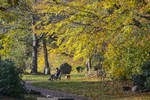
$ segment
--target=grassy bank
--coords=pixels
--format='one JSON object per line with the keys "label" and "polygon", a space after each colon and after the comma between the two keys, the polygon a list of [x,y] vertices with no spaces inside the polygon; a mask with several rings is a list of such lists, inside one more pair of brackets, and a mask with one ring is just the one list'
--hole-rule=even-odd
{"label": "grassy bank", "polygon": [[61,91],[69,93],[75,94],[92,98],[92,100],[150,100],[150,93],[134,93],[130,91],[126,92],[125,93],[122,89],[122,86],[127,86],[125,85],[131,86],[131,82],[127,82],[113,81],[115,82],[109,81],[101,81],[95,78],[96,79],[86,77],[86,75],[82,73],[78,74],[72,74],[70,80],[67,80],[63,75],[62,80],[53,81],[49,81],[47,80],[49,76],[41,75],[34,75],[26,76],[26,75],[22,78],[25,80],[31,80],[38,81],[33,83],[34,86],[40,87],[53,90]]}
{"label": "grassy bank", "polygon": [[[23,75],[22,79],[27,81],[31,81],[29,80],[34,81],[47,81],[49,79],[50,75]],[[71,75],[71,80],[76,80],[74,81],[79,80],[89,80],[88,77],[87,78],[85,73],[77,73],[79,74],[74,73],[72,74]],[[66,79],[64,75],[63,74],[61,78],[64,82]],[[90,80],[92,80],[91,78]]]}
{"label": "grassy bank", "polygon": [[123,92],[122,89],[122,82],[118,82],[114,83],[110,82],[102,82],[86,81],[82,81],[76,80],[78,81],[72,80],[74,81],[69,80],[71,81],[61,81],[45,82],[33,83],[34,86],[45,88],[52,89],[50,90],[64,91],[66,92],[75,94],[92,98],[94,100],[101,100],[99,99],[106,100],[150,100],[150,98],[149,93],[144,94],[140,93],[134,93],[130,91],[131,92]]}

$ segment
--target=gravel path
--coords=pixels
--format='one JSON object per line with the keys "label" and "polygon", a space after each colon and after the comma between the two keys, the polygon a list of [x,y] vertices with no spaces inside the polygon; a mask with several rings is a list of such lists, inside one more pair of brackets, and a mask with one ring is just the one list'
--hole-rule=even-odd
{"label": "gravel path", "polygon": [[50,90],[42,88],[36,87],[31,85],[31,83],[35,82],[33,81],[26,81],[26,87],[28,90],[32,90],[40,92],[42,96],[50,98],[58,98],[56,97],[61,98],[73,98],[75,100],[91,100],[91,99],[81,96],[73,95],[75,94],[68,93],[57,91]]}

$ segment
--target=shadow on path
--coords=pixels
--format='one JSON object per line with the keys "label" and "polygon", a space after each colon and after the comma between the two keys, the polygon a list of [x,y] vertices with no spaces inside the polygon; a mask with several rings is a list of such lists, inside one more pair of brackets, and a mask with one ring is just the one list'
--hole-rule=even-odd
{"label": "shadow on path", "polygon": [[68,93],[57,91],[47,89],[36,87],[31,85],[31,83],[37,82],[39,81],[26,81],[26,85],[25,85],[28,90],[33,90],[41,93],[42,96],[49,98],[57,98],[55,97],[62,98],[73,98],[75,100],[91,100],[91,99],[81,96],[73,95],[75,94]]}

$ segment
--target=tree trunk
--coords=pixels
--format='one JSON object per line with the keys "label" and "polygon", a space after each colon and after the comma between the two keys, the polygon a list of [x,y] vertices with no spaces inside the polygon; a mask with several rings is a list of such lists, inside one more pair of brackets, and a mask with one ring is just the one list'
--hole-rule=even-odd
{"label": "tree trunk", "polygon": [[42,40],[43,42],[43,47],[44,59],[45,65],[44,70],[44,74],[47,74],[45,75],[50,74],[50,68],[48,60],[48,56],[46,44],[46,40],[44,36]]}
{"label": "tree trunk", "polygon": [[38,61],[37,55],[38,49],[37,51],[38,47],[38,42],[36,34],[33,33],[33,44],[32,57],[32,64],[31,73],[37,73],[37,59]]}
{"label": "tree trunk", "polygon": [[[33,45],[32,49],[33,47],[32,54],[32,64],[31,73],[37,73],[37,63],[38,57],[37,59],[38,47],[38,40],[35,32],[35,28],[32,28],[33,36]],[[31,17],[32,21],[32,25],[33,27],[36,23],[36,15],[32,14]],[[37,1],[38,0],[34,0],[33,5],[36,5]]]}
{"label": "tree trunk", "polygon": [[86,62],[86,66],[88,74],[90,74],[91,68],[91,59],[92,58],[88,57]]}

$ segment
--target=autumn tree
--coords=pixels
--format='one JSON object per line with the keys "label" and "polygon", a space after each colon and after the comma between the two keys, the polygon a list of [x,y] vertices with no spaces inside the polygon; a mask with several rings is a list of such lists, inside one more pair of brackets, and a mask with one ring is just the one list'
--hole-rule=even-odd
{"label": "autumn tree", "polygon": [[[2,19],[3,23],[3,29],[4,31],[5,27],[4,26],[9,25],[9,27],[6,27],[7,32],[5,33],[9,33],[13,32],[14,34],[7,34],[9,35],[5,37],[7,38],[2,38],[5,40],[1,41],[3,42],[4,47],[7,48],[6,46],[8,46],[10,48],[12,47],[13,49],[13,46],[10,45],[14,45],[13,44],[9,42],[10,38],[13,38],[15,36],[15,33],[19,33],[18,29],[24,31],[29,32],[27,33],[33,33],[34,31],[33,29],[32,32],[31,31],[32,27],[35,22],[34,23],[36,17],[34,15],[34,19],[32,15],[36,14],[34,10],[34,7],[32,8],[33,1],[27,0],[28,1],[21,0],[17,0],[18,4],[17,2],[16,4],[16,0],[10,0],[7,2],[10,7],[9,6],[4,7],[5,9],[6,10],[1,10],[4,15],[0,16],[4,19]],[[38,34],[36,37],[36,34],[33,34],[33,41],[29,41],[32,42],[33,42],[33,57],[32,72],[37,72],[37,55],[38,41],[41,39],[42,35],[38,36]],[[12,12],[15,12],[13,16]],[[4,42],[3,41],[5,41],[6,41],[4,44]],[[7,43],[8,45],[6,45]],[[9,40],[7,41],[6,40]]]}
{"label": "autumn tree", "polygon": [[[148,50],[146,45],[147,45],[146,40],[148,43],[149,22],[148,15],[149,17],[149,0],[145,0],[141,1],[135,0],[120,1],[120,0],[115,1],[111,0],[105,0],[101,1],[97,0],[87,1],[82,0],[72,1],[59,1],[61,0],[53,1],[45,1],[45,8],[49,8],[42,11],[45,12],[52,12],[58,15],[64,15],[65,19],[57,23],[53,23],[47,26],[47,29],[51,29],[51,32],[56,32],[58,36],[57,44],[59,45],[59,52],[65,52],[68,54],[73,55],[75,59],[82,58],[86,59],[93,56],[94,50],[95,49],[100,52],[106,57],[103,64],[110,73],[115,70],[119,73],[125,72],[123,76],[128,74],[126,73],[131,73],[139,69],[140,64],[143,62],[142,59],[148,59],[147,54],[144,53],[149,51]],[[143,54],[143,56],[136,56],[138,52]],[[139,46],[139,44],[145,44],[144,48]],[[134,59],[141,59],[139,62]],[[146,36],[146,39],[142,38]],[[142,51],[146,49],[148,51]],[[141,47],[143,49],[141,52]]]}
{"label": "autumn tree", "polygon": [[[17,8],[18,8],[18,3],[20,2],[15,0],[9,1],[5,0],[1,0],[0,3],[0,39],[1,51],[2,51],[4,51],[5,47],[6,49],[8,45],[6,45],[10,43],[9,40],[11,35],[9,34],[7,34],[9,29],[14,29],[16,28],[15,21],[18,21],[18,17],[20,17],[19,13],[20,13]],[[2,54],[2,52],[0,54],[1,56]],[[17,12],[18,10],[18,14]]]}
{"label": "autumn tree", "polygon": [[[83,59],[83,63],[86,63],[89,72],[92,65],[91,60],[95,52],[99,52],[103,57],[103,68],[105,68],[108,73],[108,75],[114,77],[118,79],[123,78],[125,79],[130,77],[134,73],[140,73],[140,65],[145,61],[149,59],[149,34],[150,24],[149,26],[150,20],[149,18],[150,14],[150,5],[149,0],[100,0],[43,0],[36,3],[31,2],[30,10],[26,9],[31,18],[32,22],[33,40],[33,63],[32,72],[37,72],[37,58],[37,54],[38,42],[37,35],[47,34],[52,35],[54,32],[57,37],[57,41],[55,41],[55,45],[56,43],[58,47],[49,51],[53,53],[55,52],[64,53],[74,58],[74,60],[79,59]],[[45,44],[42,46],[46,48]],[[44,43],[44,37],[42,42]],[[128,74],[130,76],[125,76]]]}

